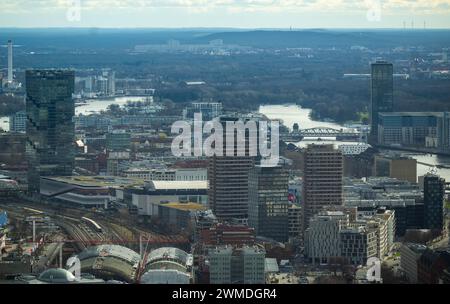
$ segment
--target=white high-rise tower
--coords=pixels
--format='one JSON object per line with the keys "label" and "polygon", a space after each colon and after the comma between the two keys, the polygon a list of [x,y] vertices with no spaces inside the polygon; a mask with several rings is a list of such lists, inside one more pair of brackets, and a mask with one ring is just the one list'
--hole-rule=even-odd
{"label": "white high-rise tower", "polygon": [[9,40],[8,43],[8,79],[7,77],[8,83],[12,83],[13,81],[13,45],[11,40]]}

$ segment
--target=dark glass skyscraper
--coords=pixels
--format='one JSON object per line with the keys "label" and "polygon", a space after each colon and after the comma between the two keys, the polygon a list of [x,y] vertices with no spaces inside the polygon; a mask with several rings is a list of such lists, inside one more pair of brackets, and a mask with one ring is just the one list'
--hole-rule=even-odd
{"label": "dark glass skyscraper", "polygon": [[427,174],[424,178],[424,220],[426,229],[438,230],[442,230],[444,227],[444,207],[445,185],[445,180],[436,175],[432,174]]}
{"label": "dark glass skyscraper", "polygon": [[28,180],[29,186],[28,188],[31,193],[39,193],[40,189],[40,176],[71,176],[74,165],[74,124],[73,119],[75,112],[74,102],[72,96],[74,89],[74,72],[65,70],[30,70],[26,72],[26,88],[27,96],[26,101],[27,123],[27,142],[26,146],[28,163]]}
{"label": "dark glass skyscraper", "polygon": [[288,242],[288,236],[289,220],[288,209],[290,204],[288,200],[289,174],[287,170],[281,166],[271,167],[266,167],[258,165],[249,172],[249,219],[248,224],[255,229],[257,235],[271,238],[280,242]]}
{"label": "dark glass skyscraper", "polygon": [[379,119],[378,114],[381,112],[391,112],[394,110],[393,103],[393,65],[385,61],[377,61],[371,65],[371,116],[371,142],[376,143],[378,140],[378,131]]}

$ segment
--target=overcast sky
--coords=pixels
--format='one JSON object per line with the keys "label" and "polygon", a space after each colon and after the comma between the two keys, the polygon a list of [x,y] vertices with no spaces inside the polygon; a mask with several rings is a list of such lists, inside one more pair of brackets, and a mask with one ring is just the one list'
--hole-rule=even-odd
{"label": "overcast sky", "polygon": [[[423,28],[425,23],[427,28],[450,28],[450,0],[419,0],[415,1],[405,0],[0,0],[0,27],[169,27],[173,28],[186,27],[229,27],[254,28],[401,28],[405,25],[409,28]],[[76,2],[81,3],[79,11]]]}

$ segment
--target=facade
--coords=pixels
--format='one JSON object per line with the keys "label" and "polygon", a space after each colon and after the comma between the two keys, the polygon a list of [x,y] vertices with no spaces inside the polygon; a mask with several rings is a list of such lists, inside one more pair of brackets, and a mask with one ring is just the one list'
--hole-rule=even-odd
{"label": "facade", "polygon": [[301,241],[303,238],[303,217],[301,205],[291,204],[288,209],[288,232],[290,241],[295,243]]}
{"label": "facade", "polygon": [[400,265],[406,275],[409,282],[414,284],[418,284],[418,262],[421,256],[427,248],[426,246],[419,244],[407,243],[409,244],[403,244],[400,250],[401,257],[400,261]]}
{"label": "facade", "polygon": [[106,147],[108,151],[126,151],[130,149],[131,145],[131,134],[126,132],[118,131],[113,131],[115,132],[107,133],[106,138]]}
{"label": "facade", "polygon": [[427,174],[424,178],[424,227],[427,229],[438,230],[442,231],[444,228],[444,216],[445,218],[444,209],[445,187],[445,180],[436,175],[431,174]]}
{"label": "facade", "polygon": [[25,133],[26,131],[26,124],[27,116],[26,111],[20,111],[9,117],[9,131],[12,132],[16,132]]}
{"label": "facade", "polygon": [[265,253],[264,249],[254,246],[245,246],[240,248],[229,246],[220,246],[209,250],[209,259],[210,265],[209,269],[210,273],[210,284],[265,284]]}
{"label": "facade", "polygon": [[371,141],[376,142],[378,138],[379,112],[392,112],[394,107],[393,96],[393,65],[385,61],[377,61],[371,65],[371,109],[370,113],[371,129]]}
{"label": "facade", "polygon": [[288,190],[289,176],[287,170],[280,166],[276,167],[265,167],[257,165],[249,172],[249,226],[254,227],[257,235],[271,238],[280,242],[285,242],[289,239],[288,230],[289,226],[288,213],[289,204],[288,199]]}
{"label": "facade", "polygon": [[442,137],[442,130],[443,112],[401,112],[381,113],[381,110],[379,114],[378,135],[378,143],[382,145],[397,145],[422,148],[428,147],[431,148],[437,148]]}
{"label": "facade", "polygon": [[340,239],[339,235],[341,230],[349,225],[349,219],[348,215],[341,212],[332,212],[328,211],[319,214],[310,219],[309,227],[305,232],[305,248],[306,256],[310,259],[313,264],[329,263],[331,258],[341,257]]}
{"label": "facade", "polygon": [[203,121],[209,121],[222,115],[223,111],[222,103],[218,102],[194,102],[183,111],[184,120],[185,119],[193,119],[195,113],[201,113]]}
{"label": "facade", "polygon": [[195,213],[198,211],[202,211],[206,210],[205,206],[197,203],[163,203],[158,206],[158,216],[162,223],[167,226],[172,227],[176,229],[187,229],[191,230],[195,228],[194,222],[195,220]]}
{"label": "facade", "polygon": [[367,261],[370,257],[377,257],[377,233],[375,229],[370,228],[363,226],[357,226],[355,227],[349,227],[345,229],[340,232],[340,243],[341,257],[345,259],[349,263],[355,265],[366,265]]}
{"label": "facade", "polygon": [[303,189],[304,223],[306,227],[309,223],[309,219],[320,211],[324,206],[340,206],[343,202],[343,157],[341,152],[334,149],[333,145],[309,145],[304,154],[304,170]]}
{"label": "facade", "polygon": [[74,89],[74,71],[50,70],[30,70],[26,72],[26,86],[27,96],[26,100],[27,116],[28,120],[27,125],[27,143],[26,148],[29,167],[28,176],[29,191],[32,193],[39,193],[40,181],[40,176],[68,176],[72,175],[74,164],[74,126],[73,119],[75,112],[74,102],[72,96]]}
{"label": "facade", "polygon": [[125,189],[123,194],[127,203],[136,207],[139,215],[148,216],[158,216],[159,206],[162,203],[172,203],[187,202],[200,204],[206,207],[208,206],[207,185],[207,181],[151,181],[141,188],[132,187],[134,188]]}
{"label": "facade", "polygon": [[413,158],[392,155],[385,155],[381,154],[375,156],[374,167],[375,176],[384,177],[389,177],[407,181],[413,183],[417,183],[417,160]]}

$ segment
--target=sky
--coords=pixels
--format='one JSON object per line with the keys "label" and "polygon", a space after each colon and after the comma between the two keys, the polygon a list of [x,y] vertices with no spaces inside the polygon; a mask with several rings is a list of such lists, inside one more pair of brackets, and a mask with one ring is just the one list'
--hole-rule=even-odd
{"label": "sky", "polygon": [[133,28],[137,27],[162,28],[223,27],[248,28],[397,28],[450,28],[450,0],[419,0],[415,1],[405,0],[0,0],[0,27],[94,27]]}

